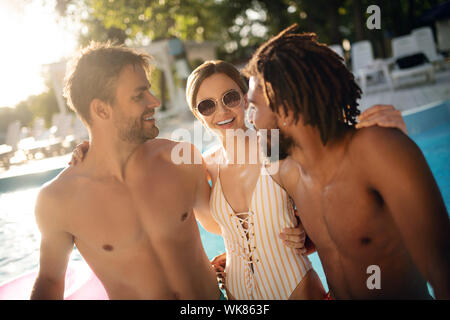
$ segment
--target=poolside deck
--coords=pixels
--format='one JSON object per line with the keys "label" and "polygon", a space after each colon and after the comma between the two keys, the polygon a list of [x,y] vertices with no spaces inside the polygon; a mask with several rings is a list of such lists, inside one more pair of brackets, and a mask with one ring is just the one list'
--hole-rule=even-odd
{"label": "poolside deck", "polygon": [[436,71],[436,83],[422,82],[413,82],[410,80],[404,80],[400,82],[399,88],[391,91],[385,83],[376,84],[368,87],[367,93],[364,93],[360,102],[360,108],[362,111],[376,104],[392,104],[398,109],[402,111],[413,109],[437,101],[450,99],[450,68],[444,71]]}

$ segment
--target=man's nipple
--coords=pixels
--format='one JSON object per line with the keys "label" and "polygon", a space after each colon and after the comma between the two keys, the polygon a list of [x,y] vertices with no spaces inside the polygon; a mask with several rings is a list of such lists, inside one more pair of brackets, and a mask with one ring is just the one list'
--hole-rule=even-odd
{"label": "man's nipple", "polygon": [[364,245],[369,245],[371,243],[372,239],[368,237],[362,237],[360,240],[361,244]]}
{"label": "man's nipple", "polygon": [[106,251],[113,251],[113,249],[114,249],[112,245],[108,244],[104,244],[102,248]]}
{"label": "man's nipple", "polygon": [[181,222],[182,221],[186,220],[188,216],[188,212],[184,212],[186,213],[182,214],[181,218]]}

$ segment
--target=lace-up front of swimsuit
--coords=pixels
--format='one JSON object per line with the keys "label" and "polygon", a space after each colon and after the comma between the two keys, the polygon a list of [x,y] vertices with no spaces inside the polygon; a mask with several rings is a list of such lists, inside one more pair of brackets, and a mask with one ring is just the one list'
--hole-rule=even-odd
{"label": "lace-up front of swimsuit", "polygon": [[288,299],[291,294],[312,266],[309,259],[298,254],[292,249],[284,245],[278,235],[283,228],[289,228],[297,225],[291,200],[285,191],[276,183],[263,166],[254,190],[248,212],[235,213],[223,194],[219,171],[211,196],[210,205],[212,214],[221,227],[227,253],[226,276],[226,286],[235,299]]}

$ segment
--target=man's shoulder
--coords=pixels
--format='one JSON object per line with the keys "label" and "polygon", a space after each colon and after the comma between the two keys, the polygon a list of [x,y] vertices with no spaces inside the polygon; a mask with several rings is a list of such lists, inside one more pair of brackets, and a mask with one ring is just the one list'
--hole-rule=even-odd
{"label": "man's shoulder", "polygon": [[78,175],[73,167],[70,167],[65,169],[53,179],[42,186],[37,196],[35,208],[35,213],[38,220],[45,220],[49,221],[53,220],[53,223],[61,219],[56,219],[62,214],[59,214],[67,210],[63,210],[71,199],[73,199],[75,191],[82,189],[84,179]]}
{"label": "man's shoulder", "polygon": [[298,182],[300,177],[300,164],[290,157],[288,157],[285,159],[280,161],[280,165],[279,169],[280,179],[283,187],[289,192],[294,189]]}
{"label": "man's shoulder", "polygon": [[131,172],[137,172],[138,170],[151,169],[149,170],[164,168],[165,171],[169,170],[182,171],[191,171],[198,167],[202,166],[202,156],[195,146],[187,142],[180,142],[167,139],[154,139],[143,144],[136,150],[130,158],[128,169]]}
{"label": "man's shoulder", "polygon": [[69,194],[68,190],[72,190],[75,187],[81,183],[82,177],[77,174],[77,168],[69,167],[64,169],[54,178],[43,185],[40,190],[39,193],[40,196],[46,198],[55,198],[62,199],[65,195]]}
{"label": "man's shoulder", "polygon": [[349,147],[351,151],[361,152],[378,153],[381,151],[386,151],[390,150],[393,152],[400,151],[404,149],[409,149],[417,147],[413,141],[399,129],[393,128],[388,128],[376,126],[374,126],[356,130]]}
{"label": "man's shoulder", "polygon": [[161,158],[167,161],[172,159],[172,154],[179,150],[183,151],[188,150],[193,150],[198,152],[194,146],[190,143],[186,142],[181,142],[168,139],[158,138],[146,142],[137,148],[135,152],[133,153],[132,158],[136,158],[140,160],[148,160],[156,158]]}
{"label": "man's shoulder", "polygon": [[352,139],[352,143],[366,143],[367,141],[375,143],[379,142],[386,138],[391,139],[404,139],[408,137],[400,130],[396,128],[391,128],[376,126],[374,126],[368,127],[355,130],[355,133]]}
{"label": "man's shoulder", "polygon": [[412,161],[423,157],[422,153],[418,146],[406,135],[398,129],[373,126],[374,127],[363,128],[356,131],[349,146],[349,154],[354,163],[360,166],[370,166],[375,169],[378,166],[383,169],[400,164],[405,161]]}
{"label": "man's shoulder", "polygon": [[[200,154],[191,143],[184,142],[180,142],[164,139],[158,139],[158,141],[150,141],[139,147],[131,157],[126,167],[125,178],[127,185],[132,188],[134,195],[138,194],[149,199],[148,194],[151,193],[158,194],[159,200],[174,196],[183,197],[189,194],[184,186],[188,185],[192,186],[196,185],[201,177],[206,177],[206,169],[204,169]],[[183,152],[192,154],[197,153],[200,157],[199,163],[183,162],[179,163],[176,158]],[[183,187],[185,192],[179,192]],[[192,187],[187,189],[194,190]]]}
{"label": "man's shoulder", "polygon": [[144,143],[136,150],[139,151],[144,151],[141,153],[138,152],[138,155],[147,157],[152,156],[159,155],[167,153],[178,144],[178,142],[173,140],[161,138],[155,138]]}

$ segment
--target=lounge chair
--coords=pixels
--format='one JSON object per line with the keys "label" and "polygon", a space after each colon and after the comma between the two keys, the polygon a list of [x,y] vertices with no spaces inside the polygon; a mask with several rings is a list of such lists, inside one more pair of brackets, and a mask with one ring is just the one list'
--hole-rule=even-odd
{"label": "lounge chair", "polygon": [[[395,87],[397,87],[399,82],[399,78],[416,78],[417,75],[424,75],[428,81],[435,82],[434,67],[429,62],[425,62],[425,63],[407,68],[401,69],[397,64],[395,69],[391,71],[391,76]],[[423,52],[419,47],[414,36],[410,35],[394,38],[392,41],[393,61],[397,61],[400,59],[418,54],[423,53]]]}
{"label": "lounge chair", "polygon": [[52,129],[46,129],[44,119],[40,118],[36,118],[34,121],[33,126],[31,130],[32,136],[21,140],[19,143],[19,148],[23,151],[26,156],[28,160],[35,159],[37,154],[43,154],[44,157],[49,157],[57,154],[57,151],[61,143],[60,139],[56,138],[53,134]]}
{"label": "lounge chair", "polygon": [[415,29],[410,33],[415,39],[418,46],[422,52],[424,52],[428,59],[431,63],[438,66],[442,66],[445,61],[443,56],[437,52],[436,46],[434,40],[432,30],[430,27],[424,27]]}
{"label": "lounge chair", "polygon": [[356,78],[360,83],[363,93],[367,87],[367,78],[370,76],[379,76],[380,73],[383,73],[385,79],[389,87],[392,87],[392,84],[389,71],[388,64],[381,59],[374,59],[372,47],[371,43],[367,40],[363,40],[365,41],[355,42],[352,46],[351,52],[352,62],[352,68]]}
{"label": "lounge chair", "polygon": [[50,151],[53,155],[62,154],[72,151],[72,142],[73,138],[72,133],[72,126],[73,118],[72,114],[68,113],[59,113],[54,115],[52,121],[52,133],[53,143],[51,146]]}
{"label": "lounge chair", "polygon": [[441,20],[435,22],[436,25],[437,41],[439,49],[442,52],[450,53],[450,36],[449,38],[450,30],[450,18],[449,18]]}

